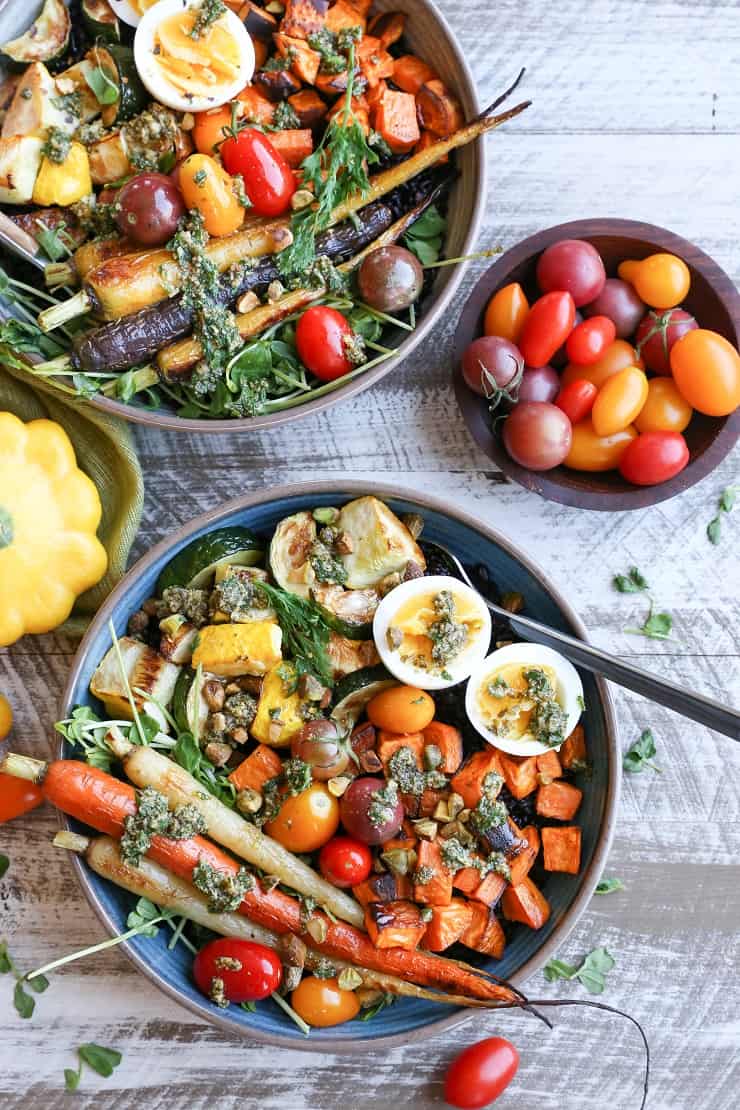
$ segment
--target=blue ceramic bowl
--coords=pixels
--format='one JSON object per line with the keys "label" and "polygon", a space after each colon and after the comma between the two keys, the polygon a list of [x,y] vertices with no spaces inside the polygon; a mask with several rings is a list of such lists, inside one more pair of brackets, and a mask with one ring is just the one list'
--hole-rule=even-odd
{"label": "blue ceramic bowl", "polygon": [[[500,589],[521,592],[527,598],[527,610],[539,620],[584,637],[584,626],[542,572],[503,537],[474,519],[426,496],[389,487],[348,482],[322,483],[277,488],[235,500],[193,521],[171,538],[161,542],[133,567],[97,614],[77,654],[60,710],[64,718],[75,704],[96,704],[88,692],[89,679],[110,644],[108,623],[111,618],[119,636],[124,634],[129,616],[154,592],[157,576],[175,553],[189,542],[219,526],[240,524],[267,535],[282,517],[305,508],[338,503],[370,492],[384,499],[397,512],[419,511],[425,519],[424,537],[446,545],[466,562],[486,564]],[[481,966],[520,985],[557,951],[589,901],[608,854],[618,798],[620,764],[612,706],[605,684],[582,672],[586,704],[585,724],[593,767],[578,818],[583,831],[583,864],[579,876],[549,874],[543,888],[553,910],[547,926],[537,932],[518,927],[501,961],[480,959]],[[310,1050],[353,1051],[362,1043],[402,1044],[463,1020],[472,1013],[421,1000],[401,999],[368,1022],[355,1021],[305,1037],[271,1000],[259,1004],[254,1014],[233,1007],[224,1012],[208,1002],[193,984],[190,972],[191,958],[183,945],[168,951],[169,931],[162,930],[155,939],[139,937],[121,946],[128,956],[158,987],[206,1021],[231,1033]],[[123,931],[134,897],[97,876],[77,857],[72,858],[88,901],[112,935]],[[60,754],[71,756],[75,753],[65,744]]]}

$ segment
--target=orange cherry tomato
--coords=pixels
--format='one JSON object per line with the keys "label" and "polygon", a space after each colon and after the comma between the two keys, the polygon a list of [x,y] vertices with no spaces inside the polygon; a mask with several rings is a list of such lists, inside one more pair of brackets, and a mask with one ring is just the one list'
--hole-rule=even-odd
{"label": "orange cherry tomato", "polygon": [[484,319],[484,335],[489,336],[499,336],[517,345],[530,307],[520,283],[510,283],[496,292],[488,303]]}
{"label": "orange cherry tomato", "polygon": [[367,713],[372,725],[387,731],[397,733],[409,733],[420,732],[431,723],[435,712],[435,704],[429,694],[418,688],[410,686],[396,686],[380,692],[373,697],[367,707]]}
{"label": "orange cherry tomato", "polygon": [[601,437],[607,437],[629,426],[641,410],[648,396],[648,381],[643,371],[636,367],[630,365],[609,378],[601,388],[594,402],[591,413],[591,419],[595,433]]}
{"label": "orange cherry tomato", "polygon": [[711,416],[725,416],[733,412],[740,404],[740,354],[724,337],[708,329],[699,328],[687,333],[671,348],[670,361],[673,378],[686,401],[698,411]]}
{"label": "orange cherry tomato", "polygon": [[191,133],[196,149],[199,153],[210,155],[217,153],[219,145],[226,139],[226,129],[231,126],[232,113],[230,103],[219,107],[196,113],[194,117],[195,123]]}
{"label": "orange cherry tomato", "polygon": [[188,157],[181,165],[179,175],[179,186],[188,209],[196,209],[202,213],[207,234],[217,237],[228,235],[237,230],[243,221],[245,211],[236,196],[233,180],[213,158],[204,154],[195,154]]}
{"label": "orange cherry tomato", "polygon": [[575,470],[591,472],[602,472],[617,468],[622,454],[638,434],[633,425],[606,437],[597,436],[590,417],[573,426],[571,448],[563,465]]}
{"label": "orange cherry tomato", "polygon": [[265,825],[265,832],[290,851],[300,853],[306,853],[318,850],[334,836],[339,825],[339,803],[323,782],[314,782],[304,791],[297,795],[285,798],[275,819]]}
{"label": "orange cherry tomato", "polygon": [[689,291],[690,283],[690,271],[683,260],[669,253],[658,253],[639,261],[628,260],[621,263],[618,268],[618,277],[631,283],[639,297],[652,308],[665,309],[675,307],[683,301]]}
{"label": "orange cherry tomato", "polygon": [[349,1021],[356,1017],[360,1009],[360,1004],[354,991],[341,989],[336,978],[320,979],[313,976],[308,976],[303,978],[298,986],[291,994],[291,1005],[301,1018],[310,1025],[320,1027],[330,1027]]}
{"label": "orange cherry tomato", "polygon": [[660,376],[649,381],[647,398],[640,412],[633,422],[640,433],[652,431],[669,431],[682,432],[688,425],[694,411],[684,398],[671,378]]}
{"label": "orange cherry tomato", "polygon": [[575,364],[570,364],[566,367],[561,376],[561,389],[576,380],[587,380],[600,389],[609,378],[628,366],[635,366],[644,370],[644,364],[637,356],[634,348],[628,341],[617,339],[610,345],[602,356],[597,361],[586,366]]}
{"label": "orange cherry tomato", "polygon": [[42,790],[36,785],[25,780],[0,772],[0,823],[6,822],[39,806],[43,800]]}

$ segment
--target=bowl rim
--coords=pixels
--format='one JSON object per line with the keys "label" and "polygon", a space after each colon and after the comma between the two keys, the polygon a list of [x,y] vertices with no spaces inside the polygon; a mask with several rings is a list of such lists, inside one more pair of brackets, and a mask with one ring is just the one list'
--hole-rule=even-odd
{"label": "bowl rim", "polygon": [[[454,334],[452,378],[455,395],[468,432],[482,450],[509,479],[551,501],[577,508],[609,512],[641,509],[660,503],[680,494],[708,476],[733,449],[740,437],[740,408],[726,417],[709,418],[724,422],[711,443],[675,477],[655,486],[636,486],[628,490],[587,490],[564,485],[548,471],[537,472],[521,466],[508,456],[499,437],[491,435],[488,421],[473,404],[473,396],[465,384],[460,367],[462,352],[479,332],[479,321],[487,301],[495,290],[503,285],[512,269],[527,261],[560,238],[583,238],[612,236],[653,241],[660,251],[668,250],[688,260],[689,267],[697,270],[710,285],[730,318],[735,334],[735,345],[740,347],[740,295],[731,278],[713,258],[692,242],[667,229],[647,222],[613,217],[598,217],[564,223],[535,232],[506,251],[479,277],[463,308]],[[728,289],[716,292],[717,281],[726,283]]]}
{"label": "bowl rim", "polygon": [[[60,720],[66,716],[90,645],[108,622],[129,589],[129,585],[163,555],[204,527],[216,527],[225,516],[285,498],[328,493],[338,496],[371,494],[383,498],[407,500],[471,528],[499,547],[537,578],[581,639],[588,639],[583,621],[540,567],[506,537],[463,509],[451,506],[437,498],[404,486],[339,479],[280,485],[235,498],[199,515],[153,546],[131,567],[97,612],[77,650],[59,706]],[[594,675],[606,725],[608,776],[603,816],[594,853],[573,900],[540,949],[513,974],[510,981],[519,986],[555,955],[586,909],[603,870],[610,849],[616,823],[621,784],[621,764],[617,724],[610,690],[604,679]],[[369,1046],[389,1048],[419,1041],[460,1024],[473,1016],[474,1010],[457,1010],[416,1030],[384,1036],[337,1041],[322,1036],[300,1039],[243,1027],[225,1014],[214,1013],[207,1003],[184,998],[177,987],[171,985],[125,941],[118,948],[160,990],[208,1024],[226,1033],[286,1048],[345,1055]],[[107,931],[115,936],[119,929],[92,889],[91,874],[80,857],[67,853],[87,901]],[[55,745],[55,758],[63,757],[63,741],[60,736]],[[70,828],[69,820],[60,812],[60,828]]]}
{"label": "bowl rim", "polygon": [[[340,401],[349,399],[369,388],[401,365],[438,324],[457,293],[470,262],[459,262],[449,268],[446,284],[420,319],[416,329],[402,340],[396,355],[330,393],[292,409],[249,417],[215,420],[178,417],[175,413],[141,408],[98,395],[89,398],[89,403],[100,411],[117,416],[131,423],[183,432],[197,432],[210,434],[227,432],[246,433],[280,426],[325,411]],[[472,181],[473,193],[469,224],[459,251],[461,257],[470,254],[478,239],[485,209],[488,183],[488,167],[485,151],[485,136],[480,136],[469,145],[473,154]],[[470,118],[474,118],[480,110],[478,87],[467,59],[447,19],[434,0],[419,0],[421,7],[432,11],[448,41],[458,79],[457,93],[470,107]]]}

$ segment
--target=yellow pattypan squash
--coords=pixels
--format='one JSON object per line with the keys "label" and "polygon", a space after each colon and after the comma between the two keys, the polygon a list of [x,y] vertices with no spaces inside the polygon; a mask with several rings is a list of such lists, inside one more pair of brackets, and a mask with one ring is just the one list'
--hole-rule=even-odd
{"label": "yellow pattypan squash", "polygon": [[26,633],[40,633],[52,630],[68,618],[77,596],[100,581],[107,568],[107,554],[96,536],[102,510],[97,490],[92,481],[78,469],[73,447],[64,430],[52,420],[38,419],[25,424],[11,413],[0,411],[0,648],[9,645]]}
{"label": "yellow pattypan squash", "polygon": [[87,150],[80,142],[72,142],[64,162],[58,163],[43,157],[33,190],[33,203],[43,206],[67,206],[75,203],[92,192],[92,183]]}

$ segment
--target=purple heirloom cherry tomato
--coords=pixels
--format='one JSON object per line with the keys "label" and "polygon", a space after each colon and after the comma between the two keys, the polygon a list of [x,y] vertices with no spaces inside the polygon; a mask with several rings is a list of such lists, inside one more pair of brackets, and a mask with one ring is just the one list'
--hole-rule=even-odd
{"label": "purple heirloom cherry tomato", "polygon": [[504,423],[502,436],[505,448],[512,459],[524,467],[538,471],[551,469],[561,464],[570,451],[572,432],[570,420],[561,409],[552,404],[541,402],[524,402],[515,407]]}
{"label": "purple heirloom cherry tomato", "polygon": [[566,239],[553,244],[545,250],[538,261],[536,273],[538,283],[543,292],[566,291],[571,294],[576,307],[591,303],[601,292],[607,279],[602,259],[594,247],[584,240]]}
{"label": "purple heirloom cherry tomato", "polygon": [[543,402],[552,402],[558,394],[560,387],[559,375],[550,365],[536,368],[525,367],[516,395],[517,403],[534,401]]}
{"label": "purple heirloom cherry tomato", "polygon": [[584,314],[587,318],[604,315],[615,323],[617,339],[627,339],[632,336],[646,310],[645,304],[639,297],[631,284],[619,278],[607,278],[601,293],[589,304],[584,306]]}
{"label": "purple heirloom cherry tomato", "polygon": [[169,176],[154,172],[139,174],[124,185],[118,193],[116,221],[122,234],[142,245],[163,245],[172,237],[177,229],[178,222],[185,211],[184,201],[178,189]]}
{"label": "purple heirloom cherry tomato", "polygon": [[473,341],[464,352],[462,359],[463,376],[468,387],[480,396],[492,399],[498,391],[508,388],[513,379],[522,373],[524,361],[518,348],[508,340],[497,336],[484,336]]}

